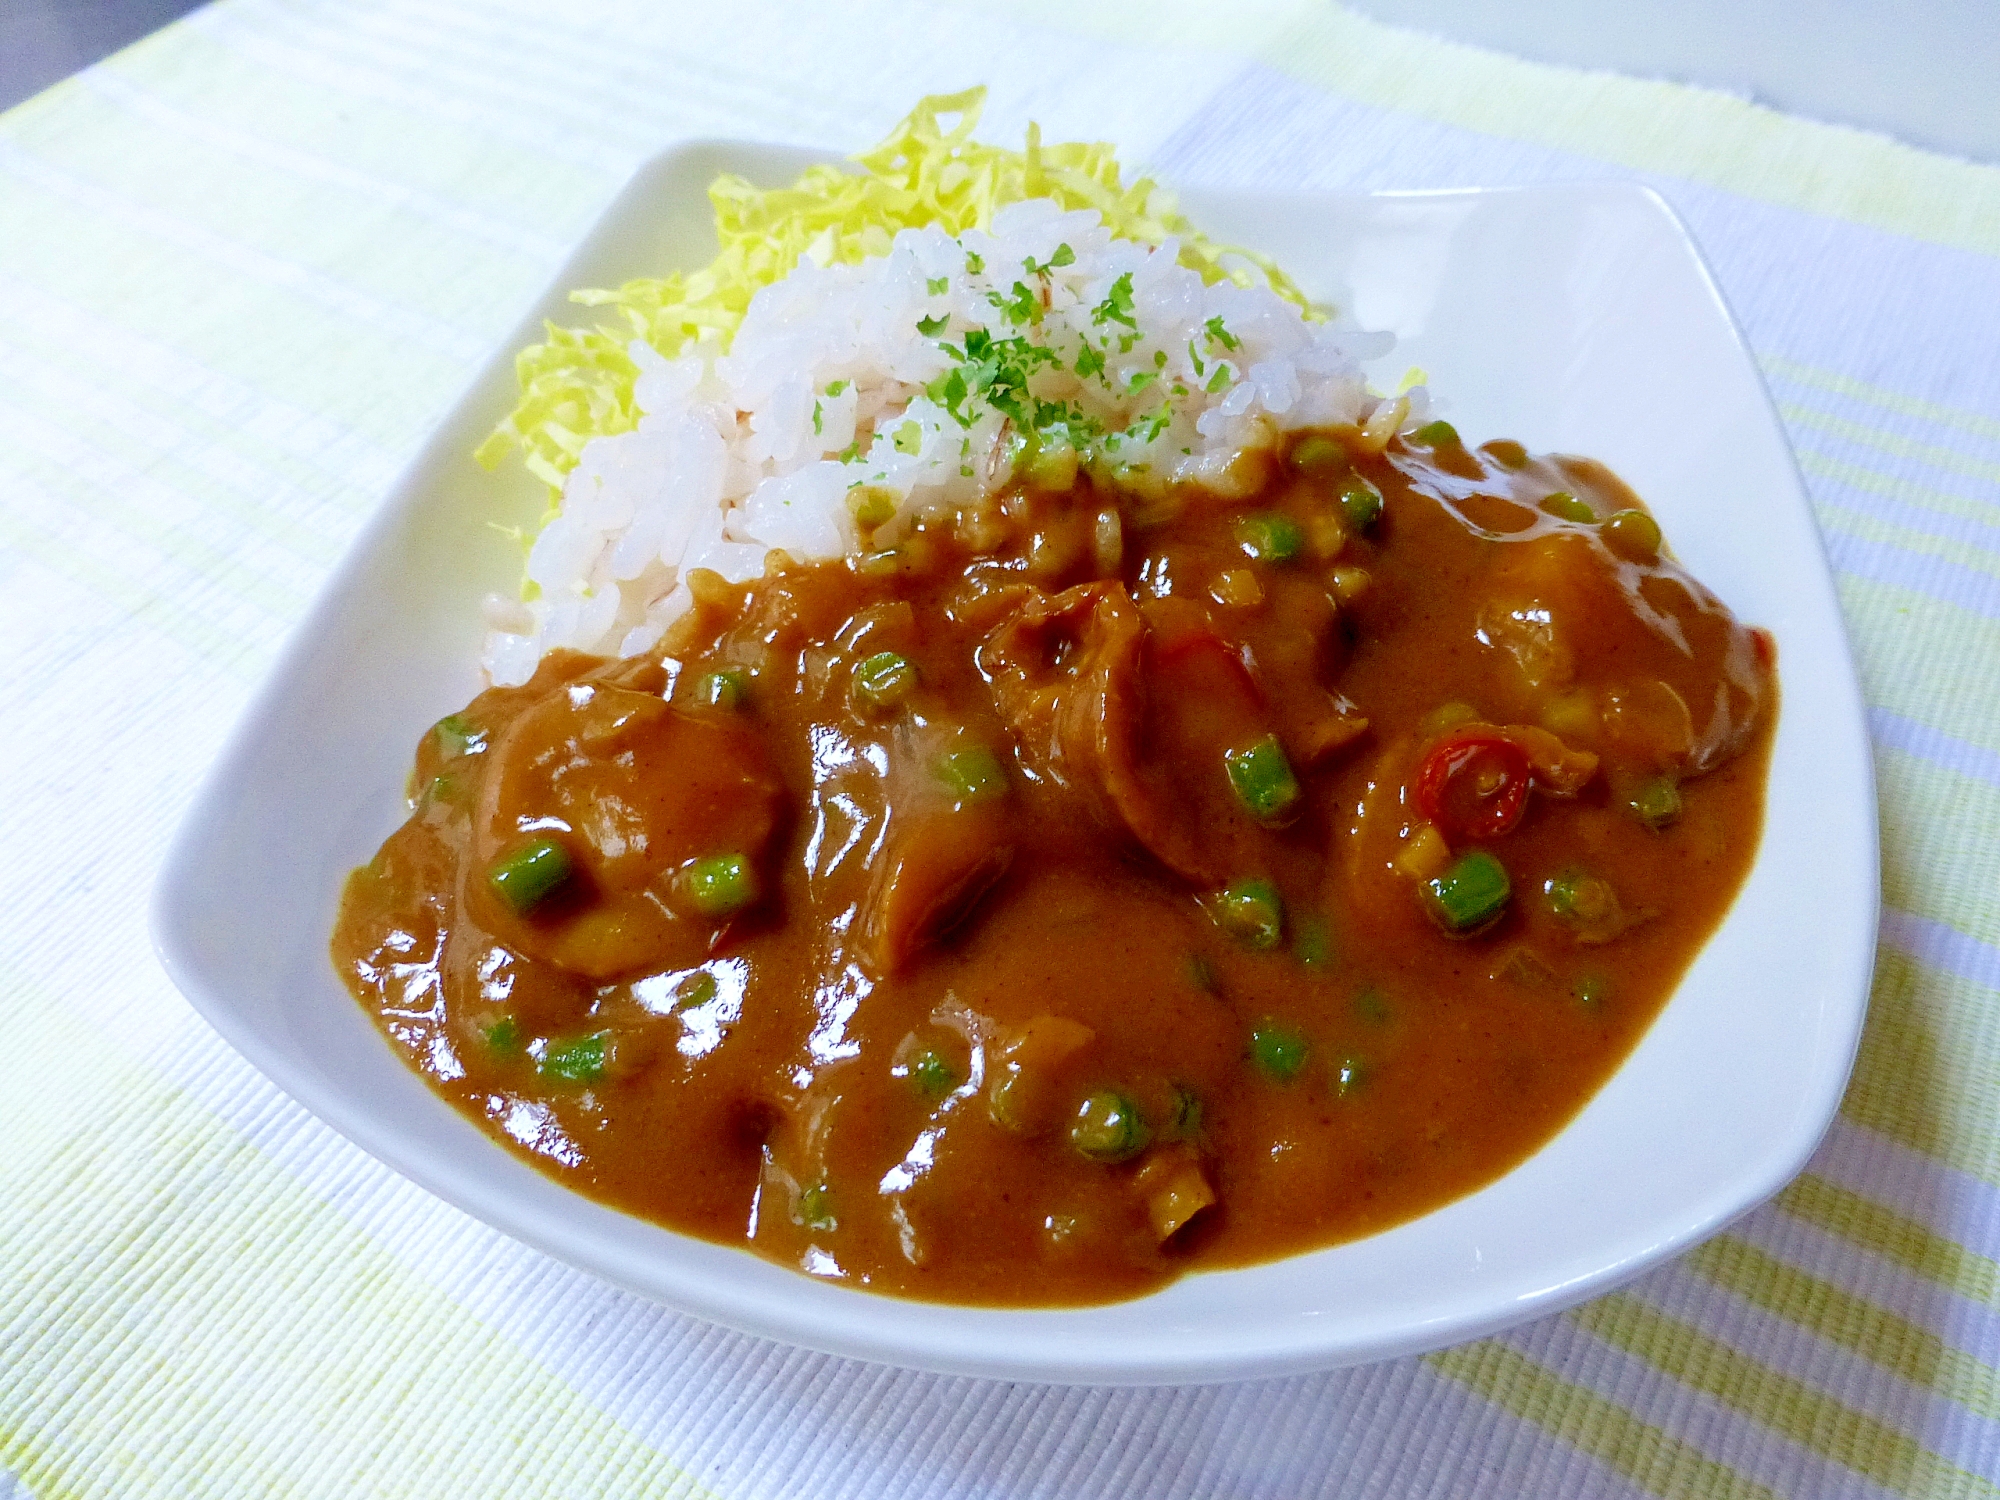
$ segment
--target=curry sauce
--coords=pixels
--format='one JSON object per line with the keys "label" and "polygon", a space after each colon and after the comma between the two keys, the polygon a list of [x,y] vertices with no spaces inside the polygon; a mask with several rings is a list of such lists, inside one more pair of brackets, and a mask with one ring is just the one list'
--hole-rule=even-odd
{"label": "curry sauce", "polygon": [[1499,1176],[1560,1130],[1629,1052],[1728,907],[1756,851],[1776,691],[1771,648],[1663,552],[1657,525],[1603,466],[1494,443],[1472,451],[1439,422],[1381,448],[1353,429],[1297,436],[1241,465],[1230,494],[1164,491],[1031,463],[989,509],[890,536],[844,563],[774,563],[746,586],[697,574],[694,606],[646,657],[614,661],[555,651],[525,687],[491,689],[427,733],[417,751],[411,818],[346,886],[332,956],[349,987],[414,1067],[497,1138],[584,1194],[676,1230],[753,1249],[810,1274],[905,1296],[981,1304],[1075,1304],[1138,1295],[1187,1270],[1254,1262],[1368,1234],[1432,1209]]}

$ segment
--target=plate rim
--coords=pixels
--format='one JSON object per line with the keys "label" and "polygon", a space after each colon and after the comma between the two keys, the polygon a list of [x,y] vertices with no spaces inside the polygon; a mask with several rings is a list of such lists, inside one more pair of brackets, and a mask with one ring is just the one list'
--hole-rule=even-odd
{"label": "plate rim", "polygon": [[[153,948],[170,978],[209,1024],[278,1089],[383,1165],[454,1207],[544,1254],[682,1313],[796,1346],[938,1373],[1031,1382],[1136,1385],[1204,1383],[1290,1375],[1418,1353],[1479,1337],[1574,1305],[1639,1276],[1757,1207],[1802,1170],[1836,1115],[1860,1040],[1874,963],[1875,923],[1853,937],[1848,963],[1855,995],[1831,1021],[1846,1023],[1841,1066],[1825,1069],[1796,1129],[1761,1159],[1762,1168],[1721,1202],[1635,1253],[1481,1311],[1444,1312],[1390,1335],[1344,1342],[1265,1331],[1255,1346],[1176,1358],[1160,1345],[1130,1355],[1107,1349],[1053,1359],[1031,1352],[1036,1333],[1007,1340],[1013,1352],[964,1348],[963,1323],[1045,1324],[1089,1309],[989,1309],[909,1301],[820,1282],[824,1292],[868,1306],[859,1317],[834,1316],[810,1326],[760,1305],[757,1275],[739,1284],[684,1272],[670,1291],[553,1242],[501,1187],[454,1176],[396,1146],[362,1100],[298,1072],[249,1020],[237,1001],[212,993],[186,929],[186,909],[205,834],[242,770],[259,758],[261,728],[273,713],[295,668],[310,658],[362,565],[404,525],[425,471],[456,455],[453,435],[498,377],[510,377],[516,349],[539,336],[542,319],[576,284],[597,243],[653,182],[690,162],[750,157],[799,163],[834,159],[822,151],[719,138],[683,142],[647,158],[613,196],[520,318],[449,402],[335,564],[247,704],[183,814],[154,884],[148,919]],[[1183,204],[1233,199],[1329,206],[1345,201],[1472,199],[1496,194],[1559,197],[1616,192],[1646,202],[1688,256],[1764,402],[1761,417],[1779,437],[1817,554],[1814,575],[1830,603],[1845,673],[1837,685],[1860,741],[1867,799],[1866,905],[1879,913],[1880,863],[1874,780],[1853,653],[1807,490],[1762,375],[1700,249],[1664,197],[1647,185],[1617,179],[1382,192],[1183,190]],[[735,1247],[719,1247],[789,1281],[806,1277]],[[883,1307],[897,1311],[901,1332],[871,1329]],[[1171,1285],[1237,1273],[1226,1269],[1195,1274]],[[659,1230],[686,1245],[714,1249],[710,1243]],[[501,1158],[535,1171],[495,1143]],[[1338,1253],[1337,1245],[1302,1255]]]}

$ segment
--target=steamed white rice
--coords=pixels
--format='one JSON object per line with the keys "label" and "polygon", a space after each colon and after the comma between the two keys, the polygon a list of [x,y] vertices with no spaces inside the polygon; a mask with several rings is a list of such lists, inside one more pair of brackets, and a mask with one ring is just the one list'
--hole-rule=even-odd
{"label": "steamed white rice", "polygon": [[[728,354],[700,344],[673,361],[637,341],[639,427],[589,443],[526,562],[532,602],[489,599],[486,670],[497,685],[525,682],[546,650],[561,646],[626,656],[648,649],[692,600],[682,579],[699,567],[739,582],[759,575],[772,548],[800,559],[833,559],[864,545],[847,498],[861,484],[895,500],[895,517],[868,538],[879,547],[915,524],[977,510],[1007,485],[1018,444],[1004,415],[981,402],[946,403],[924,392],[961,362],[967,330],[984,328],[995,340],[1023,336],[1060,354],[1063,365],[1039,368],[1028,387],[1040,400],[1069,402],[1106,431],[1085,454],[1136,487],[1192,483],[1229,494],[1243,454],[1287,430],[1362,421],[1376,406],[1358,362],[1387,353],[1389,337],[1310,320],[1269,289],[1209,283],[1178,263],[1175,241],[1155,247],[1110,235],[1094,211],[1067,212],[1045,199],[1000,209],[990,231],[903,230],[887,254],[856,265],[821,266],[810,259],[754,297]],[[1046,307],[1032,323],[1011,321],[1002,306],[1024,289]],[[1393,414],[1404,427],[1426,419],[1423,391]],[[1079,377],[1075,362],[1088,348],[1105,366]]]}

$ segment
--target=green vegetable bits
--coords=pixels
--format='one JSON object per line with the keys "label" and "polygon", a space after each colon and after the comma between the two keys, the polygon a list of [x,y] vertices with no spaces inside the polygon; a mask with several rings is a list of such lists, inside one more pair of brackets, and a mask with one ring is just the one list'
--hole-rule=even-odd
{"label": "green vegetable bits", "polygon": [[606,1069],[608,1034],[600,1032],[559,1043],[552,1043],[539,1060],[538,1070],[543,1076],[571,1083],[587,1084],[601,1081]]}
{"label": "green vegetable bits", "polygon": [[1358,474],[1348,477],[1341,487],[1338,498],[1343,516],[1350,530],[1356,533],[1365,533],[1373,527],[1382,514],[1384,503],[1381,491],[1370,480]]}
{"label": "green vegetable bits", "polygon": [[704,673],[693,686],[693,699],[698,706],[730,710],[742,707],[748,694],[749,684],[747,674],[740,669],[726,668]]}
{"label": "green vegetable bits", "polygon": [[1611,998],[1613,988],[1610,979],[1602,974],[1590,973],[1579,977],[1571,987],[1571,994],[1579,1006],[1592,1011],[1599,1009]]}
{"label": "green vegetable bits", "polygon": [[525,844],[496,859],[487,871],[488,887],[516,914],[526,916],[544,910],[571,884],[575,874],[573,862],[566,848],[554,839],[542,838]]}
{"label": "green vegetable bits", "polygon": [[929,1099],[939,1099],[955,1090],[962,1081],[956,1069],[938,1052],[926,1048],[907,1064],[907,1076],[920,1094]]}
{"label": "green vegetable bits", "polygon": [[1346,469],[1350,462],[1346,451],[1337,441],[1322,434],[1310,434],[1294,445],[1289,456],[1289,462],[1294,471],[1303,475],[1316,476],[1330,475]]}
{"label": "green vegetable bits", "polygon": [[426,785],[419,800],[424,807],[453,806],[463,801],[468,790],[467,782],[455,775],[446,773],[435,776]]}
{"label": "green vegetable bits", "polygon": [[1275,948],[1283,937],[1283,901],[1275,885],[1265,878],[1245,878],[1232,883],[1210,900],[1210,911],[1217,925],[1251,949],[1264,950]]}
{"label": "green vegetable bits", "polygon": [[854,669],[851,681],[851,693],[857,704],[868,710],[883,711],[899,707],[908,700],[918,683],[918,671],[914,664],[899,653],[884,650],[865,658]]}
{"label": "green vegetable bits", "polygon": [[1539,503],[1539,508],[1546,513],[1576,524],[1590,525],[1596,523],[1597,515],[1591,506],[1569,491],[1557,491],[1546,496]]}
{"label": "green vegetable bits", "polygon": [[1475,850],[1461,857],[1442,875],[1424,883],[1422,890],[1428,910],[1441,927],[1454,936],[1469,936],[1496,922],[1506,909],[1512,890],[1506,870],[1495,857],[1483,850]]}
{"label": "green vegetable bits", "polygon": [[1271,1080],[1282,1083],[1289,1082],[1299,1074],[1307,1059],[1310,1049],[1308,1041],[1302,1033],[1272,1018],[1264,1018],[1253,1030],[1251,1040],[1251,1058],[1260,1073]]}
{"label": "green vegetable bits", "polygon": [[1268,735],[1253,744],[1225,752],[1225,765],[1231,787],[1241,805],[1262,823],[1275,826],[1289,821],[1300,811],[1301,789],[1285,752],[1274,735]]}
{"label": "green vegetable bits", "polygon": [[684,887],[689,900],[699,912],[712,918],[726,917],[750,905],[757,897],[759,889],[755,868],[746,854],[739,852],[729,852],[696,859],[684,868]]}
{"label": "green vegetable bits", "polygon": [[1324,968],[1332,963],[1334,956],[1333,938],[1328,922],[1324,917],[1316,914],[1306,914],[1295,923],[1293,954],[1301,964],[1309,968]]}
{"label": "green vegetable bits", "polygon": [[831,1232],[838,1229],[839,1223],[832,1190],[828,1184],[821,1182],[802,1189],[797,1198],[795,1220],[803,1227],[819,1232]]}
{"label": "green vegetable bits", "polygon": [[1287,562],[1297,558],[1303,550],[1304,538],[1300,526],[1289,517],[1277,512],[1261,512],[1239,519],[1233,531],[1242,551],[1253,560],[1270,563]]}
{"label": "green vegetable bits", "polygon": [[1570,868],[1544,882],[1543,892],[1545,909],[1585,942],[1602,942],[1616,936],[1627,925],[1618,893],[1609,881],[1598,875],[1578,868]]}
{"label": "green vegetable bits", "polygon": [[1657,521],[1647,512],[1637,509],[1626,509],[1614,513],[1603,522],[1601,530],[1607,544],[1615,551],[1632,561],[1646,563],[1656,560],[1663,545],[1663,536]]}
{"label": "green vegetable bits", "polygon": [[1668,777],[1656,777],[1644,782],[1632,793],[1627,802],[1628,809],[1638,820],[1654,830],[1663,829],[1678,818],[1682,809],[1682,798],[1677,784]]}
{"label": "green vegetable bits", "polygon": [[671,999],[671,1010],[676,1013],[697,1009],[712,1003],[718,995],[719,986],[713,975],[706,971],[698,970],[681,980],[674,990]]}
{"label": "green vegetable bits", "polygon": [[937,777],[960,804],[984,802],[1003,796],[1008,788],[1006,774],[999,759],[990,748],[982,744],[968,744],[952,750],[941,756],[936,766]]}
{"label": "green vegetable bits", "polygon": [[436,724],[432,731],[439,754],[443,759],[453,759],[465,755],[482,753],[489,743],[489,732],[464,713],[448,715]]}
{"label": "green vegetable bits", "polygon": [[1151,1139],[1151,1132],[1139,1110],[1130,1097],[1115,1091],[1099,1091],[1091,1094],[1083,1101],[1071,1124],[1070,1139],[1075,1149],[1085,1156],[1100,1162],[1113,1163],[1128,1159],[1144,1149]]}

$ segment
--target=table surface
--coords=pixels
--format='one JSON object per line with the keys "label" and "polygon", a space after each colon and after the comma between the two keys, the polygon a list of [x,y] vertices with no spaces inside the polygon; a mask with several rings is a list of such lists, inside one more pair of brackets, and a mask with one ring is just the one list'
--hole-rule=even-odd
{"label": "table surface", "polygon": [[[2000,111],[1992,103],[1992,81],[2000,76],[2000,33],[1989,0],[1851,0],[1832,6],[1809,0],[1626,0],[1612,7],[1590,0],[1545,0],[1526,6],[1506,0],[1353,0],[1354,8],[1389,23],[1539,61],[1724,89],[1805,117],[1882,132],[1915,145],[1983,161],[2000,161]],[[196,8],[201,0],[11,0],[0,20],[0,111]]]}
{"label": "table surface", "polygon": [[0,111],[9,108],[105,56],[136,41],[194,9],[202,0],[10,0],[0,12]]}
{"label": "table surface", "polygon": [[1688,83],[1728,91],[1804,117],[1876,131],[1925,148],[1987,162],[2000,161],[2000,108],[1995,105],[1992,86],[2000,74],[2000,18],[1988,0],[1843,0],[1832,4],[1803,0],[1539,0],[1527,6],[1502,0],[1351,0],[1355,8],[1390,23],[1540,61]]}
{"label": "table surface", "polygon": [[[0,1488],[48,1496],[491,1495],[1310,1497],[1331,1496],[2000,1497],[2000,360],[2000,171],[1696,89],[1508,59],[1313,1],[957,4],[862,0],[838,9],[753,0],[705,10],[617,0],[222,0],[0,117],[0,619],[20,653],[0,682],[0,1039]],[[1805,1173],[1772,1202],[1667,1268],[1571,1312],[1431,1356],[1314,1377],[1181,1391],[1039,1389],[919,1376],[804,1354],[680,1319],[517,1246],[389,1174],[283,1098],[192,1015],[150,954],[144,903],[166,842],[224,736],[326,574],[424,435],[636,164],[675,140],[733,135],[855,149],[876,140],[916,96],[989,81],[986,140],[1107,138],[1168,182],[1253,186],[1446,187],[1616,177],[1656,188],[1692,227],[1758,359],[1811,491],[1868,698],[1883,826],[1884,913],[1869,1024],[1841,1114]]]}

